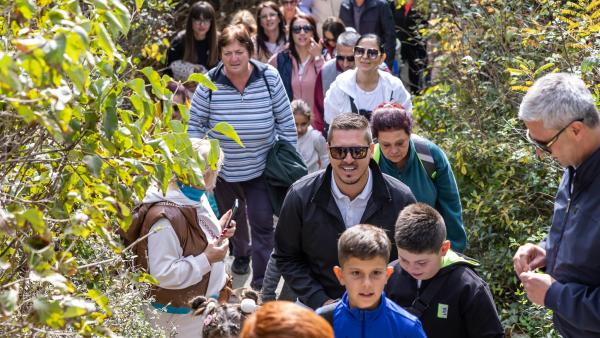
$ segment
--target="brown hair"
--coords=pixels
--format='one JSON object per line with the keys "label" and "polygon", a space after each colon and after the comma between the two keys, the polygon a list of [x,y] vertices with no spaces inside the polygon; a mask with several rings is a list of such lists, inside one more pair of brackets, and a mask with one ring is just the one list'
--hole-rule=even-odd
{"label": "brown hair", "polygon": [[215,65],[218,59],[217,50],[217,29],[216,24],[215,11],[211,4],[205,1],[200,1],[194,4],[193,4],[187,17],[184,41],[185,48],[184,49],[184,56],[182,60],[193,63],[197,63],[196,43],[193,31],[193,21],[197,19],[205,19],[210,20],[211,24],[206,36],[209,41],[210,49],[206,67],[207,69]]}
{"label": "brown hair", "polygon": [[338,260],[341,267],[349,259],[353,257],[362,260],[368,260],[379,257],[384,258],[386,263],[390,260],[391,242],[384,230],[375,226],[367,224],[360,224],[355,226],[351,227],[344,231],[338,241]]}
{"label": "brown hair", "polygon": [[283,301],[275,301],[266,303],[253,314],[246,319],[240,337],[243,338],[334,338],[333,330],[327,321],[309,309],[302,307],[291,302]]}
{"label": "brown hair", "polygon": [[319,35],[316,28],[316,23],[313,17],[303,14],[296,14],[291,20],[288,28],[289,32],[288,37],[288,48],[293,57],[300,63],[299,55],[296,49],[295,43],[293,39],[293,35],[292,28],[295,22],[299,19],[303,19],[307,21],[311,25],[313,30],[312,33],[314,41],[319,41]]}
{"label": "brown hair", "polygon": [[278,27],[278,34],[276,42],[277,44],[286,42],[286,37],[285,20],[281,11],[279,7],[275,2],[271,1],[261,2],[257,7],[256,14],[257,29],[256,40],[256,50],[257,58],[262,52],[266,56],[267,60],[271,55],[265,43],[265,42],[269,40],[261,24],[260,17],[261,13],[264,8],[269,8],[275,11],[280,21]]}
{"label": "brown hair", "polygon": [[371,144],[373,140],[369,126],[369,122],[364,116],[354,113],[342,113],[334,118],[329,128],[327,136],[327,142],[330,143],[333,136],[333,131],[338,130],[365,130],[365,139],[367,143]]}
{"label": "brown hair", "polygon": [[404,208],[400,213],[397,219],[395,227],[395,240],[397,247],[415,254],[428,253],[437,253],[446,239],[446,227],[443,219],[439,212],[427,204],[421,203],[415,203]]}
{"label": "brown hair", "polygon": [[[233,304],[227,303],[221,304],[215,299],[200,296],[191,301],[194,316],[203,316],[203,325],[201,337],[208,338],[217,338],[238,336],[245,320],[249,314],[242,311],[241,304]],[[245,299],[252,299],[255,303],[258,299],[258,293],[251,291],[247,291],[241,296]]]}
{"label": "brown hair", "polygon": [[219,56],[222,52],[222,49],[235,41],[239,42],[248,52],[251,58],[254,49],[252,40],[249,33],[243,25],[228,25],[222,32],[218,39],[218,44]]}
{"label": "brown hair", "polygon": [[255,35],[257,30],[257,23],[254,17],[250,11],[246,10],[240,10],[235,14],[231,20],[230,25],[243,25],[251,36]]}
{"label": "brown hair", "polygon": [[409,135],[412,133],[412,125],[413,123],[411,114],[405,110],[401,104],[393,102],[385,102],[376,107],[371,116],[371,125],[372,135],[377,138],[380,131],[389,131],[404,130]]}

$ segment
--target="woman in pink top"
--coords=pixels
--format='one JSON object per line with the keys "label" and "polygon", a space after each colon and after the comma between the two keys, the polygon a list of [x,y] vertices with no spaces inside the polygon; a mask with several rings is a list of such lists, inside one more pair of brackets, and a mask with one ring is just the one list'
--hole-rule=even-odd
{"label": "woman in pink top", "polygon": [[[311,108],[314,112],[314,89],[318,73],[321,69],[324,63],[321,53],[322,49],[316,29],[314,18],[300,13],[292,18],[289,31],[289,45],[287,49],[272,56],[268,62],[278,70],[284,84],[288,97],[291,101],[295,99],[301,99],[308,103]],[[312,123],[313,127],[318,126],[322,126],[323,117],[315,115]]]}

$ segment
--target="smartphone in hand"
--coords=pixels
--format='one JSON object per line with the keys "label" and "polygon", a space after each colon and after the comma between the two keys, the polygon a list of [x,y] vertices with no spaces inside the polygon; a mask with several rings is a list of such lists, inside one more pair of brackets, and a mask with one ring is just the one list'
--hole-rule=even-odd
{"label": "smartphone in hand", "polygon": [[231,215],[224,227],[218,239],[218,242],[221,242],[226,231],[232,227],[232,223],[231,223],[237,215],[237,214],[239,207],[239,200],[236,198],[233,205],[231,209]]}

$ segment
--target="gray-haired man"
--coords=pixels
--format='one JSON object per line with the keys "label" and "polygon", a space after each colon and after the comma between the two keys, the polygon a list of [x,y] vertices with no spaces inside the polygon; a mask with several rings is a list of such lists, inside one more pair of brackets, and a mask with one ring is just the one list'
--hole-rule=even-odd
{"label": "gray-haired man", "polygon": [[[528,243],[519,248],[513,258],[514,268],[523,284],[528,297],[534,303],[552,309],[555,327],[565,337],[600,337],[600,244],[600,130],[600,116],[593,97],[583,81],[575,75],[555,72],[538,79],[526,94],[520,106],[519,117],[527,127],[527,139],[536,146],[538,155],[548,154],[565,169],[555,200],[552,224],[547,236],[539,245]],[[538,273],[533,270],[545,267],[545,273]]]}

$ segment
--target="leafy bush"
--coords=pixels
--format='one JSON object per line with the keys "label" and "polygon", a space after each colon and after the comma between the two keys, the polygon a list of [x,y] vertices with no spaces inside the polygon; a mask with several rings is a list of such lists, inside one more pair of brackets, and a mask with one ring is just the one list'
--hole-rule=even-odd
{"label": "leafy bush", "polygon": [[[481,274],[489,284],[509,333],[524,333],[535,337],[553,335],[550,316],[545,311],[526,302],[512,267],[512,255],[520,244],[539,241],[546,233],[551,220],[554,194],[561,176],[561,169],[549,160],[539,161],[535,156],[533,148],[525,141],[522,123],[516,119],[521,96],[536,78],[552,70],[580,73],[590,84],[599,83],[600,75],[598,71],[600,1],[565,2],[561,1],[483,1],[475,2],[457,1],[432,1],[433,12],[429,27],[425,32],[434,43],[433,84],[415,102],[415,114],[423,134],[428,135],[444,149],[452,163],[460,191],[469,241],[467,254],[482,261]],[[599,87],[593,87],[597,98]]]}

